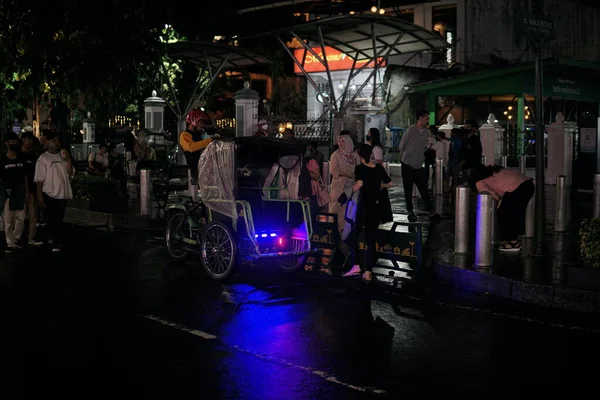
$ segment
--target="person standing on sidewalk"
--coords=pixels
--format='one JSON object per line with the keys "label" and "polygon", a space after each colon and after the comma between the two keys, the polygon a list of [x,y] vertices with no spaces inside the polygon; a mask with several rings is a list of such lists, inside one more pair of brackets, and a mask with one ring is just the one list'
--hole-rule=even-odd
{"label": "person standing on sidewalk", "polygon": [[[381,203],[382,191],[391,187],[393,182],[381,164],[375,163],[372,159],[373,146],[364,143],[359,150],[361,164],[355,167],[355,173],[356,181],[352,188],[352,193],[360,191],[358,205],[355,218],[355,226],[351,234],[350,245],[351,252],[350,256],[352,268],[344,275],[345,277],[362,275],[363,279],[367,281],[372,281],[372,269],[377,263],[376,249],[377,235],[378,228],[383,219]],[[363,268],[359,265],[358,258],[359,250],[358,241],[359,235],[364,226],[365,233],[366,249]]]}
{"label": "person standing on sidewalk", "polygon": [[29,194],[25,169],[25,161],[19,153],[20,148],[18,135],[12,132],[5,136],[5,143],[7,148],[7,152],[3,158],[2,156],[0,173],[2,181],[2,187],[4,199],[2,218],[5,232],[7,245],[6,252],[12,252],[16,249],[20,249],[21,246],[19,242],[23,233],[25,224],[25,205]]}
{"label": "person standing on sidewalk", "polygon": [[44,243],[40,241],[36,240],[39,208],[38,209],[37,188],[34,180],[35,168],[38,157],[38,153],[35,147],[35,137],[31,131],[22,132],[21,138],[22,142],[21,153],[25,163],[25,169],[29,193],[26,206],[26,219],[28,222],[29,229],[28,234],[28,244],[31,246],[38,246]]}
{"label": "person standing on sidewalk", "polygon": [[36,165],[34,180],[37,185],[38,203],[41,208],[45,209],[51,243],[53,252],[60,252],[62,248],[62,227],[66,206],[67,200],[72,198],[72,190],[70,180],[74,174],[74,170],[71,157],[67,149],[61,149],[61,139],[54,133],[48,133],[46,137],[48,141],[48,150],[38,158]]}
{"label": "person standing on sidewalk", "polygon": [[432,220],[438,216],[434,209],[427,185],[427,175],[423,164],[425,156],[425,151],[428,146],[428,141],[430,136],[430,132],[427,128],[429,119],[429,112],[426,110],[421,110],[417,112],[417,123],[407,129],[402,138],[399,147],[399,154],[401,162],[401,171],[404,191],[407,208],[409,222],[414,222],[418,219],[414,213],[413,200],[412,194],[414,185],[416,185]]}

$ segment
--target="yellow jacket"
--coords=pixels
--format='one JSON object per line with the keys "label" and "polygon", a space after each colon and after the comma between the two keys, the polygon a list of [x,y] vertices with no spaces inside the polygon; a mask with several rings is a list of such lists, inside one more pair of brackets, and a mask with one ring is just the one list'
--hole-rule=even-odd
{"label": "yellow jacket", "polygon": [[213,138],[209,138],[202,140],[198,141],[194,141],[193,137],[191,133],[187,131],[183,131],[180,135],[179,139],[179,143],[182,149],[186,152],[194,153],[202,150],[208,146],[212,142]]}

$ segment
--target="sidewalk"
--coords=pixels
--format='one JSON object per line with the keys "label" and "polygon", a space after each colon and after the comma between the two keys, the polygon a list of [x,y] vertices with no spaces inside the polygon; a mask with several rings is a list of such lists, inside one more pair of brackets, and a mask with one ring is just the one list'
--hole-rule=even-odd
{"label": "sidewalk", "polygon": [[[577,230],[582,219],[591,216],[591,202],[584,197],[576,197],[568,232],[554,234],[553,229],[555,187],[546,186],[547,205],[546,216],[545,256],[541,257],[532,257],[533,240],[524,238],[522,251],[518,253],[504,253],[494,250],[491,268],[474,268],[474,234],[471,234],[470,253],[466,255],[454,254],[454,221],[449,219],[441,221],[430,230],[428,243],[425,249],[429,251],[431,271],[437,282],[465,290],[545,307],[592,313],[600,313],[600,292],[593,282],[583,282],[578,276],[581,270],[579,262],[579,240]],[[475,217],[471,215],[471,233],[475,232],[474,225]]]}

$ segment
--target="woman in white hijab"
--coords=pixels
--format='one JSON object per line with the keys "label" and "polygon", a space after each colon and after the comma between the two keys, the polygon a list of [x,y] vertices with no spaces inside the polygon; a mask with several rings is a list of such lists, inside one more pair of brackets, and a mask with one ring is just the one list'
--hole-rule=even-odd
{"label": "woman in white hijab", "polygon": [[337,143],[339,147],[331,156],[330,161],[330,172],[333,177],[330,193],[331,200],[329,204],[329,212],[337,214],[338,222],[338,228],[341,234],[346,223],[345,218],[346,204],[343,206],[339,204],[338,199],[344,192],[346,185],[354,185],[354,172],[355,168],[360,162],[358,155],[354,150],[354,144],[349,131],[343,130],[339,135]]}

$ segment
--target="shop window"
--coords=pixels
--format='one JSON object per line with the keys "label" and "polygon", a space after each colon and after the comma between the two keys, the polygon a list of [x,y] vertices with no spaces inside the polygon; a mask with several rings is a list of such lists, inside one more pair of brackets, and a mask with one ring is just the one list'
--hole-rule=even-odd
{"label": "shop window", "polygon": [[437,32],[442,37],[453,46],[446,51],[445,58],[447,63],[450,64],[454,62],[456,57],[455,50],[455,46],[457,34],[457,4],[438,6],[432,8],[432,23],[433,31]]}

